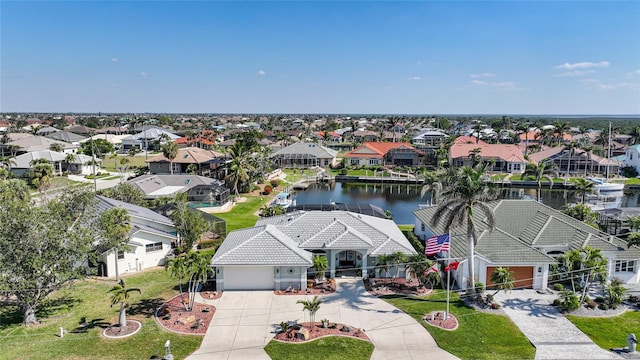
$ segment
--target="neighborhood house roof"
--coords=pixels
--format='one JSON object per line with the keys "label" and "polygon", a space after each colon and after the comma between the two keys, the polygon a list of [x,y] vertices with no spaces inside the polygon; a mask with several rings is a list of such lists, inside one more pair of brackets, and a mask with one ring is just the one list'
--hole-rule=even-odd
{"label": "neighborhood house roof", "polygon": [[55,162],[60,162],[65,160],[67,154],[62,153],[49,150],[45,150],[43,151],[35,151],[27,153],[17,156],[13,158],[14,164],[12,164],[12,168],[19,169],[28,169],[32,167],[31,162],[38,159],[44,159],[52,163]]}
{"label": "neighborhood house roof", "polygon": [[[399,251],[409,255],[417,253],[392,220],[343,211],[298,211],[283,215],[260,219],[255,227],[231,232],[213,257],[212,265],[311,265],[311,253],[307,250],[343,250],[350,249],[367,250],[367,255],[374,256],[394,253]],[[281,253],[274,255],[274,249],[282,249]]]}
{"label": "neighborhood house roof", "polygon": [[[528,200],[501,200],[488,203],[495,213],[495,229],[490,232],[485,219],[478,215],[474,219],[474,225],[478,236],[477,241],[476,253],[495,263],[519,263],[556,262],[544,253],[545,249],[560,248],[567,250],[577,249],[588,246],[612,253],[616,259],[640,259],[640,248],[634,247],[627,249],[626,242],[618,238],[602,232],[584,223],[536,201]],[[464,228],[452,228],[451,256],[455,258],[466,258],[466,233]],[[446,233],[443,225],[432,226],[431,219],[439,207],[435,206],[414,211],[415,216],[435,233]],[[473,214],[483,214],[479,209]]]}
{"label": "neighborhood house roof", "polygon": [[218,180],[206,177],[195,175],[144,175],[128,181],[131,184],[135,186],[145,193],[147,197],[169,196],[181,192],[185,192],[194,187],[201,185],[214,185],[223,186],[222,182]]}
{"label": "neighborhood house roof", "polygon": [[70,143],[81,142],[81,141],[86,139],[86,137],[67,131],[58,131],[45,136],[50,139],[62,141]]}
{"label": "neighborhood house roof", "polygon": [[489,144],[482,142],[477,144],[473,143],[472,144],[464,143],[454,143],[450,149],[451,158],[454,159],[463,157],[468,158],[470,153],[476,148],[480,148],[481,150],[479,155],[485,158],[496,158],[510,162],[514,162],[527,163],[520,148],[516,145],[504,144]]}
{"label": "neighborhood house roof", "polygon": [[52,144],[58,144],[64,149],[77,149],[79,146],[68,143],[60,141],[53,140],[42,136],[30,136],[24,138],[13,141],[6,144],[7,145],[13,145],[17,146],[22,150],[28,152],[44,150],[49,150]]}
{"label": "neighborhood house roof", "polygon": [[[198,164],[209,163],[217,161],[225,157],[223,154],[210,150],[193,147],[186,147],[184,148],[178,149],[176,157],[173,159],[172,163],[193,164]],[[171,161],[162,154],[160,154],[146,161],[150,163],[159,162],[169,162]]]}
{"label": "neighborhood house roof", "polygon": [[357,148],[349,152],[348,152],[343,156],[348,157],[360,157],[364,156],[371,157],[383,157],[389,152],[393,150],[400,149],[405,149],[412,150],[421,154],[423,153],[419,150],[415,149],[410,143],[404,142],[365,142],[364,144]]}
{"label": "neighborhood house roof", "polygon": [[337,150],[330,149],[315,143],[295,143],[277,151],[270,155],[271,158],[276,157],[282,155],[299,155],[303,154],[315,156],[317,158],[327,158],[332,159],[337,156]]}

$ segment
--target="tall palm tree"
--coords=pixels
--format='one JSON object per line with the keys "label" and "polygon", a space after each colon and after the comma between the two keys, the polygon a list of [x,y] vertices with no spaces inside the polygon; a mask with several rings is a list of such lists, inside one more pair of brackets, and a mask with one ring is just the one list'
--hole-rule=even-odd
{"label": "tall palm tree", "polygon": [[245,183],[249,181],[251,172],[255,170],[251,163],[248,152],[245,148],[242,142],[237,141],[234,145],[229,148],[229,154],[231,158],[231,161],[229,165],[229,172],[226,179],[231,183],[236,196],[239,197],[239,188],[245,185]]}
{"label": "tall palm tree", "polygon": [[393,279],[395,282],[395,280],[398,276],[399,275],[400,265],[405,264],[407,261],[407,255],[402,252],[398,251],[389,255],[390,257],[390,262],[392,267],[393,265],[394,269],[394,275]]}
{"label": "tall palm tree", "polygon": [[443,185],[441,181],[440,182],[440,177],[438,173],[429,172],[425,175],[423,188],[422,186],[421,190],[420,197],[423,197],[428,190],[430,193],[430,205],[435,204],[439,199],[440,192],[442,191]]}
{"label": "tall palm tree", "polygon": [[578,178],[574,180],[575,194],[581,197],[581,203],[584,203],[585,201],[586,194],[591,194],[595,192],[595,184],[592,182],[584,178]]}
{"label": "tall palm tree", "polygon": [[553,136],[559,146],[562,143],[564,138],[564,134],[568,132],[570,128],[570,126],[568,122],[561,122],[558,121],[554,122]]}
{"label": "tall palm tree", "polygon": [[304,305],[303,306],[303,310],[309,312],[310,318],[311,328],[313,331],[313,325],[315,321],[315,315],[320,308],[321,302],[322,304],[322,299],[317,295],[316,295],[310,300],[299,300],[295,303]]}
{"label": "tall palm tree", "polygon": [[476,168],[464,167],[458,168],[456,178],[449,183],[442,195],[446,199],[436,210],[432,220],[432,226],[443,225],[445,231],[449,232],[455,226],[466,226],[468,269],[468,288],[473,296],[475,294],[475,287],[474,250],[477,240],[474,222],[474,211],[480,211],[485,217],[489,230],[492,231],[495,225],[495,217],[492,209],[485,202],[497,198],[495,189],[485,176],[487,165],[483,164]]}
{"label": "tall palm tree", "polygon": [[192,251],[187,254],[186,262],[187,270],[190,275],[188,287],[189,287],[189,302],[187,308],[188,311],[192,311],[195,303],[195,297],[200,285],[206,281],[209,275],[213,270],[210,263],[211,257],[194,251]]}
{"label": "tall palm tree", "polygon": [[568,154],[567,167],[567,169],[565,175],[565,181],[564,179],[565,185],[568,180],[571,167],[570,168],[572,156],[575,152],[577,147],[578,146],[576,142],[572,141],[564,147],[564,150],[566,150]]}
{"label": "tall palm tree", "polygon": [[112,294],[111,299],[111,307],[119,303],[120,303],[119,321],[118,325],[121,329],[127,325],[126,314],[127,301],[128,301],[130,297],[130,293],[135,292],[141,293],[141,290],[137,288],[131,288],[127,289],[125,285],[124,280],[120,280],[119,284],[114,286],[111,290],[107,291]]}
{"label": "tall palm tree", "polygon": [[631,131],[629,134],[631,136],[630,141],[631,144],[636,144],[640,143],[640,126],[635,126]]}
{"label": "tall palm tree", "polygon": [[432,262],[428,260],[426,256],[422,253],[418,253],[418,254],[410,256],[407,261],[407,272],[413,276],[418,282],[418,287],[424,284],[426,280],[425,272],[432,266]]}
{"label": "tall palm tree", "polygon": [[168,271],[171,278],[176,278],[178,281],[181,302],[187,311],[188,309],[185,303],[183,295],[183,282],[187,276],[187,270],[186,256],[183,254],[175,257],[168,260],[166,268],[166,271]]}
{"label": "tall palm tree", "polygon": [[632,231],[636,231],[640,230],[640,216],[630,216],[627,220],[628,223],[630,228]]}
{"label": "tall palm tree", "polygon": [[46,196],[46,192],[51,185],[51,182],[54,174],[53,167],[46,159],[41,158],[39,159],[31,160],[30,164],[33,168],[29,169],[28,176],[30,184],[36,188],[40,193]]}
{"label": "tall palm tree", "polygon": [[557,177],[557,170],[553,166],[545,162],[541,162],[537,164],[533,163],[528,163],[522,177],[525,178],[529,176],[533,176],[536,182],[537,186],[537,201],[540,202],[541,198],[541,180],[545,179],[549,181],[549,188],[552,188],[553,184],[553,180],[552,175]]}
{"label": "tall palm tree", "polygon": [[171,141],[166,142],[162,147],[162,152],[164,157],[167,158],[170,162],[170,172],[172,176],[173,174],[173,160],[176,158],[178,150],[177,144]]}

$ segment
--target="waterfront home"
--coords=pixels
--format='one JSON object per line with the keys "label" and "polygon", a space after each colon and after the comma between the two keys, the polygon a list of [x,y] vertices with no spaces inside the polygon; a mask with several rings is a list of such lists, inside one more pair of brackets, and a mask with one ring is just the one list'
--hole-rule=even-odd
{"label": "waterfront home", "polygon": [[153,199],[161,197],[172,197],[180,193],[187,193],[187,200],[195,202],[205,202],[214,204],[217,206],[225,205],[229,200],[229,190],[225,185],[223,181],[207,177],[195,175],[174,175],[146,174],[127,181],[127,182],[142,191],[145,195],[145,199]]}
{"label": "waterfront home", "polygon": [[336,164],[337,151],[333,150],[321,145],[314,143],[294,143],[275,152],[269,155],[276,167],[285,168],[302,168],[321,167],[325,168]]}
{"label": "waterfront home", "polygon": [[120,274],[139,272],[151,267],[164,265],[167,257],[171,252],[172,244],[178,241],[174,224],[170,219],[151,210],[146,208],[101,196],[96,196],[98,214],[115,207],[127,210],[132,228],[127,243],[127,251],[119,252],[117,259],[113,250],[108,248],[98,249],[99,257],[97,264],[97,276],[115,277],[115,263],[118,262],[118,269]]}
{"label": "waterfront home", "polygon": [[417,166],[423,164],[424,152],[413,147],[410,143],[404,142],[365,142],[365,143],[344,155],[348,165],[355,166],[383,166],[388,165],[411,166]]}
{"label": "waterfront home", "polygon": [[640,174],[640,144],[637,145],[629,146],[625,152],[625,156],[623,161],[624,165],[634,167],[639,174]]}
{"label": "waterfront home", "polygon": [[525,171],[527,162],[522,151],[518,146],[509,144],[489,144],[483,141],[476,142],[475,138],[470,144],[469,141],[460,141],[456,140],[449,150],[449,164],[454,167],[468,166],[472,166],[476,160],[475,155],[481,158],[483,162],[488,162],[490,165],[490,171],[495,171],[520,174]]}
{"label": "waterfront home", "polygon": [[[296,211],[283,215],[265,218],[258,221],[255,227],[232,231],[226,238],[213,257],[211,262],[216,270],[217,290],[283,290],[288,288],[300,290],[306,289],[308,275],[312,270],[313,256],[326,256],[328,264],[330,276],[334,277],[342,271],[364,276],[374,269],[379,256],[401,252],[408,256],[417,254],[410,243],[392,220],[344,211]],[[376,276],[407,276],[403,265],[399,265],[397,269],[391,269],[387,272],[380,270]]]}
{"label": "waterfront home", "polygon": [[538,152],[529,154],[529,160],[535,163],[545,162],[554,164],[559,173],[580,174],[599,174],[603,175],[609,172],[609,174],[617,174],[621,164],[617,161],[613,159],[608,159],[580,149],[574,149],[574,152],[570,154],[569,150],[562,146],[558,146]]}
{"label": "waterfront home", "polygon": [[439,147],[444,142],[450,137],[441,130],[437,129],[421,129],[412,139],[412,143],[416,148],[423,149],[434,149]]}
{"label": "waterfront home", "polygon": [[[638,268],[640,259],[640,248],[633,246],[629,249],[625,241],[601,231],[536,201],[530,200],[501,200],[488,203],[495,213],[495,229],[490,232],[486,219],[481,216],[482,212],[475,210],[474,225],[476,229],[477,243],[475,250],[475,280],[487,284],[495,267],[507,267],[515,273],[516,287],[546,289],[551,275],[550,265],[555,264],[557,257],[571,250],[579,249],[587,246],[601,250],[608,261],[607,275],[608,279],[619,278],[623,283],[636,284],[640,281]],[[458,269],[452,273],[459,287],[465,290],[468,284],[467,271],[467,247],[466,228],[457,227],[452,229],[452,236],[450,246],[450,258],[460,262]],[[433,207],[415,210],[415,234],[424,241],[433,234],[445,234],[444,226],[432,226],[431,221],[438,208]],[[439,256],[447,257],[446,252]]]}

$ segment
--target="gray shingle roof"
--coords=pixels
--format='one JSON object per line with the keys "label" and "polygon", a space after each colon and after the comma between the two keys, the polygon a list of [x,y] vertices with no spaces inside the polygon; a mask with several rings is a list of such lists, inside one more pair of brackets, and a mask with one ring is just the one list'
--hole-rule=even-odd
{"label": "gray shingle roof", "polygon": [[46,137],[51,139],[56,140],[67,142],[69,143],[80,142],[87,139],[86,137],[67,131],[59,131],[46,135]]}
{"label": "gray shingle roof", "polygon": [[145,193],[147,196],[161,189],[169,187],[174,190],[168,195],[179,192],[185,192],[194,187],[200,185],[224,185],[218,180],[196,175],[144,175],[128,181],[127,182],[135,186]]}
{"label": "gray shingle roof", "polygon": [[16,163],[12,164],[12,168],[19,169],[29,169],[32,167],[31,162],[38,159],[45,159],[50,162],[59,162],[64,161],[67,155],[66,154],[53,151],[49,150],[44,150],[42,151],[36,151],[30,152],[17,156],[11,160],[13,160]]}
{"label": "gray shingle roof", "polygon": [[118,207],[126,209],[131,217],[137,217],[160,223],[167,225],[173,226],[173,222],[168,218],[149,209],[139,206],[120,201],[102,196],[100,195],[96,195],[98,202],[96,207],[98,212],[100,213],[105,210],[115,207]]}
{"label": "gray shingle roof", "polygon": [[296,242],[281,232],[273,225],[268,225],[258,226],[251,228],[234,231],[229,234],[212,259],[213,266],[234,265],[290,265],[311,266],[313,263],[311,253],[298,247]]}
{"label": "gray shingle roof", "polygon": [[[474,218],[474,224],[479,235],[476,253],[481,255],[493,262],[508,263],[543,261],[551,259],[538,250],[551,245],[565,246],[569,249],[577,249],[587,246],[600,249],[607,252],[613,252],[616,259],[640,259],[640,248],[633,247],[627,250],[625,241],[602,232],[584,223],[536,201],[526,200],[501,200],[489,203],[494,210],[496,221],[496,229],[492,232],[488,232],[485,219]],[[466,248],[465,229],[456,228],[452,229],[454,234],[451,245],[451,256],[457,258],[466,258]],[[433,207],[414,211],[414,215],[423,223],[436,233],[445,233],[444,226],[431,226],[430,221],[437,208]]]}

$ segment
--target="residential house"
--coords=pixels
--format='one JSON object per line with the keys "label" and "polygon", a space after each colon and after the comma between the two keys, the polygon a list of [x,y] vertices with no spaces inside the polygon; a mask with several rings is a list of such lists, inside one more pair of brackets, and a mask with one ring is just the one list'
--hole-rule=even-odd
{"label": "residential house", "polygon": [[122,151],[125,152],[134,147],[141,149],[157,150],[160,149],[161,143],[161,138],[164,136],[168,137],[169,141],[173,141],[178,139],[181,137],[162,128],[149,126],[137,134],[128,136],[122,139]]}
{"label": "residential house", "polygon": [[[379,256],[401,252],[409,256],[417,253],[392,220],[343,211],[298,211],[283,215],[260,219],[254,227],[232,231],[226,238],[212,259],[212,264],[216,270],[217,290],[261,290],[268,289],[283,290],[289,288],[301,290],[306,289],[307,280],[313,264],[313,256],[326,256],[328,264],[330,276],[334,277],[341,271],[353,272],[364,277],[375,268]],[[393,276],[406,276],[405,266],[400,265],[398,269],[390,271]],[[390,275],[382,272],[378,276]]]}
{"label": "residential house", "polygon": [[640,144],[636,144],[638,145],[629,146],[626,151],[624,160],[623,161],[625,166],[631,166],[635,168],[638,173],[640,173]]}
{"label": "residential house", "polygon": [[449,161],[450,165],[455,167],[468,166],[472,166],[476,160],[473,158],[476,154],[485,162],[489,162],[491,171],[496,171],[520,174],[525,171],[527,162],[524,157],[522,151],[518,146],[509,144],[489,144],[483,141],[478,141],[476,144],[474,139],[471,143],[465,140],[456,140],[449,150]]}
{"label": "residential house", "polygon": [[4,149],[9,149],[14,146],[17,150],[17,154],[22,154],[35,151],[41,151],[50,150],[52,145],[56,144],[60,146],[64,154],[72,154],[77,152],[79,146],[65,142],[54,140],[41,136],[28,136],[0,145]]}
{"label": "residential house", "polygon": [[321,145],[314,143],[294,143],[273,153],[269,156],[276,166],[282,168],[294,168],[326,167],[335,165],[336,161],[337,151],[333,150]]}
{"label": "residential house", "polygon": [[544,162],[554,164],[559,173],[579,174],[584,174],[588,173],[592,175],[598,174],[603,175],[607,173],[612,174],[617,174],[621,165],[619,161],[612,159],[608,159],[580,149],[576,149],[570,154],[569,150],[562,146],[558,146],[534,153],[529,154],[529,160],[536,163]]}
{"label": "residential house", "polygon": [[379,139],[379,133],[375,132],[376,131],[364,130],[358,130],[354,132],[353,132],[352,136],[355,141],[364,143],[365,142],[371,142],[378,141]]}
{"label": "residential house", "polygon": [[147,199],[154,199],[160,197],[172,197],[180,193],[187,193],[187,200],[193,202],[206,202],[216,206],[221,206],[225,204],[229,201],[229,190],[222,181],[198,175],[142,175],[126,182],[141,190]]}
{"label": "residential house", "polygon": [[76,145],[81,145],[79,144],[88,138],[68,131],[57,131],[46,135],[47,138],[59,141],[70,143]]}
{"label": "residential house", "polygon": [[115,277],[115,262],[118,261],[118,269],[120,274],[139,272],[151,267],[161,266],[165,265],[166,258],[170,253],[177,240],[176,229],[172,221],[168,218],[146,208],[101,196],[96,196],[97,202],[97,210],[99,214],[111,208],[123,208],[128,212],[132,229],[127,242],[128,247],[127,251],[119,252],[117,260],[113,250],[108,248],[98,249],[100,254],[96,265],[98,276]]}
{"label": "residential house", "polygon": [[416,148],[421,149],[432,149],[439,148],[441,144],[447,141],[449,137],[444,131],[437,129],[422,129],[412,139],[412,143]]}
{"label": "residential house", "polygon": [[416,149],[410,144],[406,142],[367,142],[344,155],[348,161],[348,165],[355,166],[383,166],[388,165],[411,166],[421,165],[425,153]]}
{"label": "residential house", "polygon": [[11,167],[11,171],[15,177],[26,177],[29,170],[33,168],[33,162],[40,159],[44,159],[52,165],[54,175],[62,175],[65,165],[65,161],[67,154],[62,153],[49,150],[44,150],[40,151],[34,151],[22,154],[12,159],[13,163]]}
{"label": "residential house", "polygon": [[[498,200],[488,204],[495,214],[495,229],[491,231],[481,211],[475,211],[474,224],[477,236],[477,243],[474,256],[476,280],[490,285],[490,276],[496,267],[507,267],[514,272],[516,287],[546,289],[551,275],[550,265],[558,263],[555,258],[571,250],[580,249],[586,246],[601,250],[608,261],[607,275],[608,279],[619,278],[625,283],[635,284],[640,281],[639,272],[640,248],[634,246],[628,249],[625,241],[605,233],[539,202],[530,200]],[[451,271],[459,288],[466,289],[469,282],[467,269],[468,265],[466,227],[452,228],[449,259],[461,262],[457,271]],[[420,239],[425,240],[434,234],[446,234],[443,225],[433,226],[432,219],[438,208],[432,207],[415,210],[415,233]]]}
{"label": "residential house", "polygon": [[173,165],[173,174],[188,174],[190,166],[194,171],[192,172],[202,175],[215,175],[217,177],[224,167],[226,162],[224,154],[209,150],[193,147],[187,147],[178,149],[176,157],[171,161],[162,154],[158,155],[147,160],[151,174],[172,174],[170,166]]}

